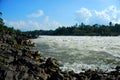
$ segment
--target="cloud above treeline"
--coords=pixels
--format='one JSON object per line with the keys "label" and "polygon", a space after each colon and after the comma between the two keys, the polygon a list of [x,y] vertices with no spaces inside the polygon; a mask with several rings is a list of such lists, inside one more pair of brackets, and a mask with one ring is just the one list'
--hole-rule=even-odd
{"label": "cloud above treeline", "polygon": [[97,11],[99,10],[91,10],[84,7],[83,7],[76,11],[76,16],[75,20],[80,23],[82,22],[88,24],[97,24],[95,23],[102,24],[108,24],[110,21],[114,23],[120,23],[120,8],[119,10],[116,6],[112,5],[113,6],[110,6],[106,8],[103,10]]}
{"label": "cloud above treeline", "polygon": [[43,10],[39,10],[35,13],[32,13],[27,15],[28,18],[36,18],[40,17],[44,15],[44,11]]}
{"label": "cloud above treeline", "polygon": [[17,21],[5,21],[5,22],[8,26],[13,27],[16,29],[19,29],[25,31],[30,30],[28,31],[33,30],[39,29],[44,27],[43,26],[43,25],[37,22],[33,21],[28,21],[21,20]]}
{"label": "cloud above treeline", "polygon": [[[38,30],[42,29],[43,30],[54,29],[62,25],[57,21],[56,20],[50,21],[50,20],[49,16],[44,16],[44,11],[43,10],[39,10],[35,13],[32,13],[27,15],[26,18],[27,16],[28,20],[22,20],[14,21],[10,21],[4,20],[5,24],[11,27],[14,27],[15,29],[19,29],[23,31],[27,31]],[[43,16],[45,18],[41,21],[43,22],[35,21],[32,20],[34,18],[39,18]],[[31,19],[30,21],[29,19],[30,17]]]}
{"label": "cloud above treeline", "polygon": [[4,21],[6,25],[11,26],[9,27],[14,27],[15,29],[19,29],[23,31],[27,31],[38,30],[42,29],[43,30],[54,29],[62,25],[57,21],[53,20],[55,21],[49,21],[49,16],[46,16],[44,20],[43,21],[43,22],[34,21],[30,20],[26,21],[22,20],[16,21],[8,21],[6,20]]}

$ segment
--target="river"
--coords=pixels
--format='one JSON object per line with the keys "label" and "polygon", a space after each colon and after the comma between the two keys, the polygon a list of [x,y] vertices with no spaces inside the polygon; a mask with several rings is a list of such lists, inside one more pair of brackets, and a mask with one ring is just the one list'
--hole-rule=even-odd
{"label": "river", "polygon": [[113,69],[116,66],[120,65],[120,38],[119,36],[113,37],[109,36],[111,37],[92,36],[38,36],[40,37],[36,39],[32,39],[32,41],[37,45],[33,48],[36,50],[40,50],[42,54],[42,56],[47,57],[53,57],[57,59],[60,65],[60,67],[63,71],[68,70],[72,70],[77,73],[78,73],[85,69],[94,69],[109,70]]}

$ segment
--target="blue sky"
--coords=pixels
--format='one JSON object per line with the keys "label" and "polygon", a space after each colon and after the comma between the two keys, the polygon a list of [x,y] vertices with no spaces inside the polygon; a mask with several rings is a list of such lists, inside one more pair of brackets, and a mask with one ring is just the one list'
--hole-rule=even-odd
{"label": "blue sky", "polygon": [[16,29],[19,29],[23,31],[30,30],[38,30],[43,29],[47,30],[51,29],[55,29],[60,26],[68,26],[73,25],[77,23],[79,24],[82,22],[86,24],[96,24],[94,23],[103,24],[107,24],[111,21],[114,23],[120,23],[120,0],[0,0],[0,10],[3,14],[2,17],[4,20],[5,24]]}

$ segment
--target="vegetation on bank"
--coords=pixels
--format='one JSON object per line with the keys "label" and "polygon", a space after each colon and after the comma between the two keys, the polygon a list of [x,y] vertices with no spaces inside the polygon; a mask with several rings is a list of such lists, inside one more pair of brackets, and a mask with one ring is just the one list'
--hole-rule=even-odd
{"label": "vegetation on bank", "polygon": [[79,24],[81,25],[76,24],[72,26],[68,26],[67,28],[67,26],[63,26],[58,28],[54,30],[41,30],[29,31],[25,32],[28,34],[35,35],[69,35],[84,36],[116,36],[120,35],[120,24],[114,24],[111,22],[109,22],[109,25],[101,25],[97,24],[91,25],[87,25],[83,23]]}
{"label": "vegetation on bank", "polygon": [[21,35],[23,33],[19,30],[15,30],[13,27],[9,27],[5,25],[4,26],[4,22],[2,18],[1,19],[2,13],[0,11],[0,32],[8,33],[13,34],[17,34]]}

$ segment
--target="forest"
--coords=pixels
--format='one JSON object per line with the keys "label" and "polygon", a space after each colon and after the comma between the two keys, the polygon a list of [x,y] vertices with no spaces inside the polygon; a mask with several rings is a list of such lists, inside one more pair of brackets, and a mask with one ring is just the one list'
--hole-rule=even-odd
{"label": "forest", "polygon": [[43,35],[61,35],[70,36],[68,35],[77,36],[119,36],[120,34],[120,24],[114,24],[111,22],[109,22],[109,25],[101,25],[97,24],[91,25],[87,25],[83,23],[79,24],[81,25],[76,24],[72,26],[66,26],[58,27],[57,29],[53,30],[38,30],[30,31],[24,32],[33,36],[34,34],[34,36]]}
{"label": "forest", "polygon": [[2,16],[2,12],[0,12],[0,28],[0,32],[3,33],[16,34],[21,35],[22,33],[19,29],[15,30],[13,27],[9,27],[5,25],[4,21],[1,17]]}

